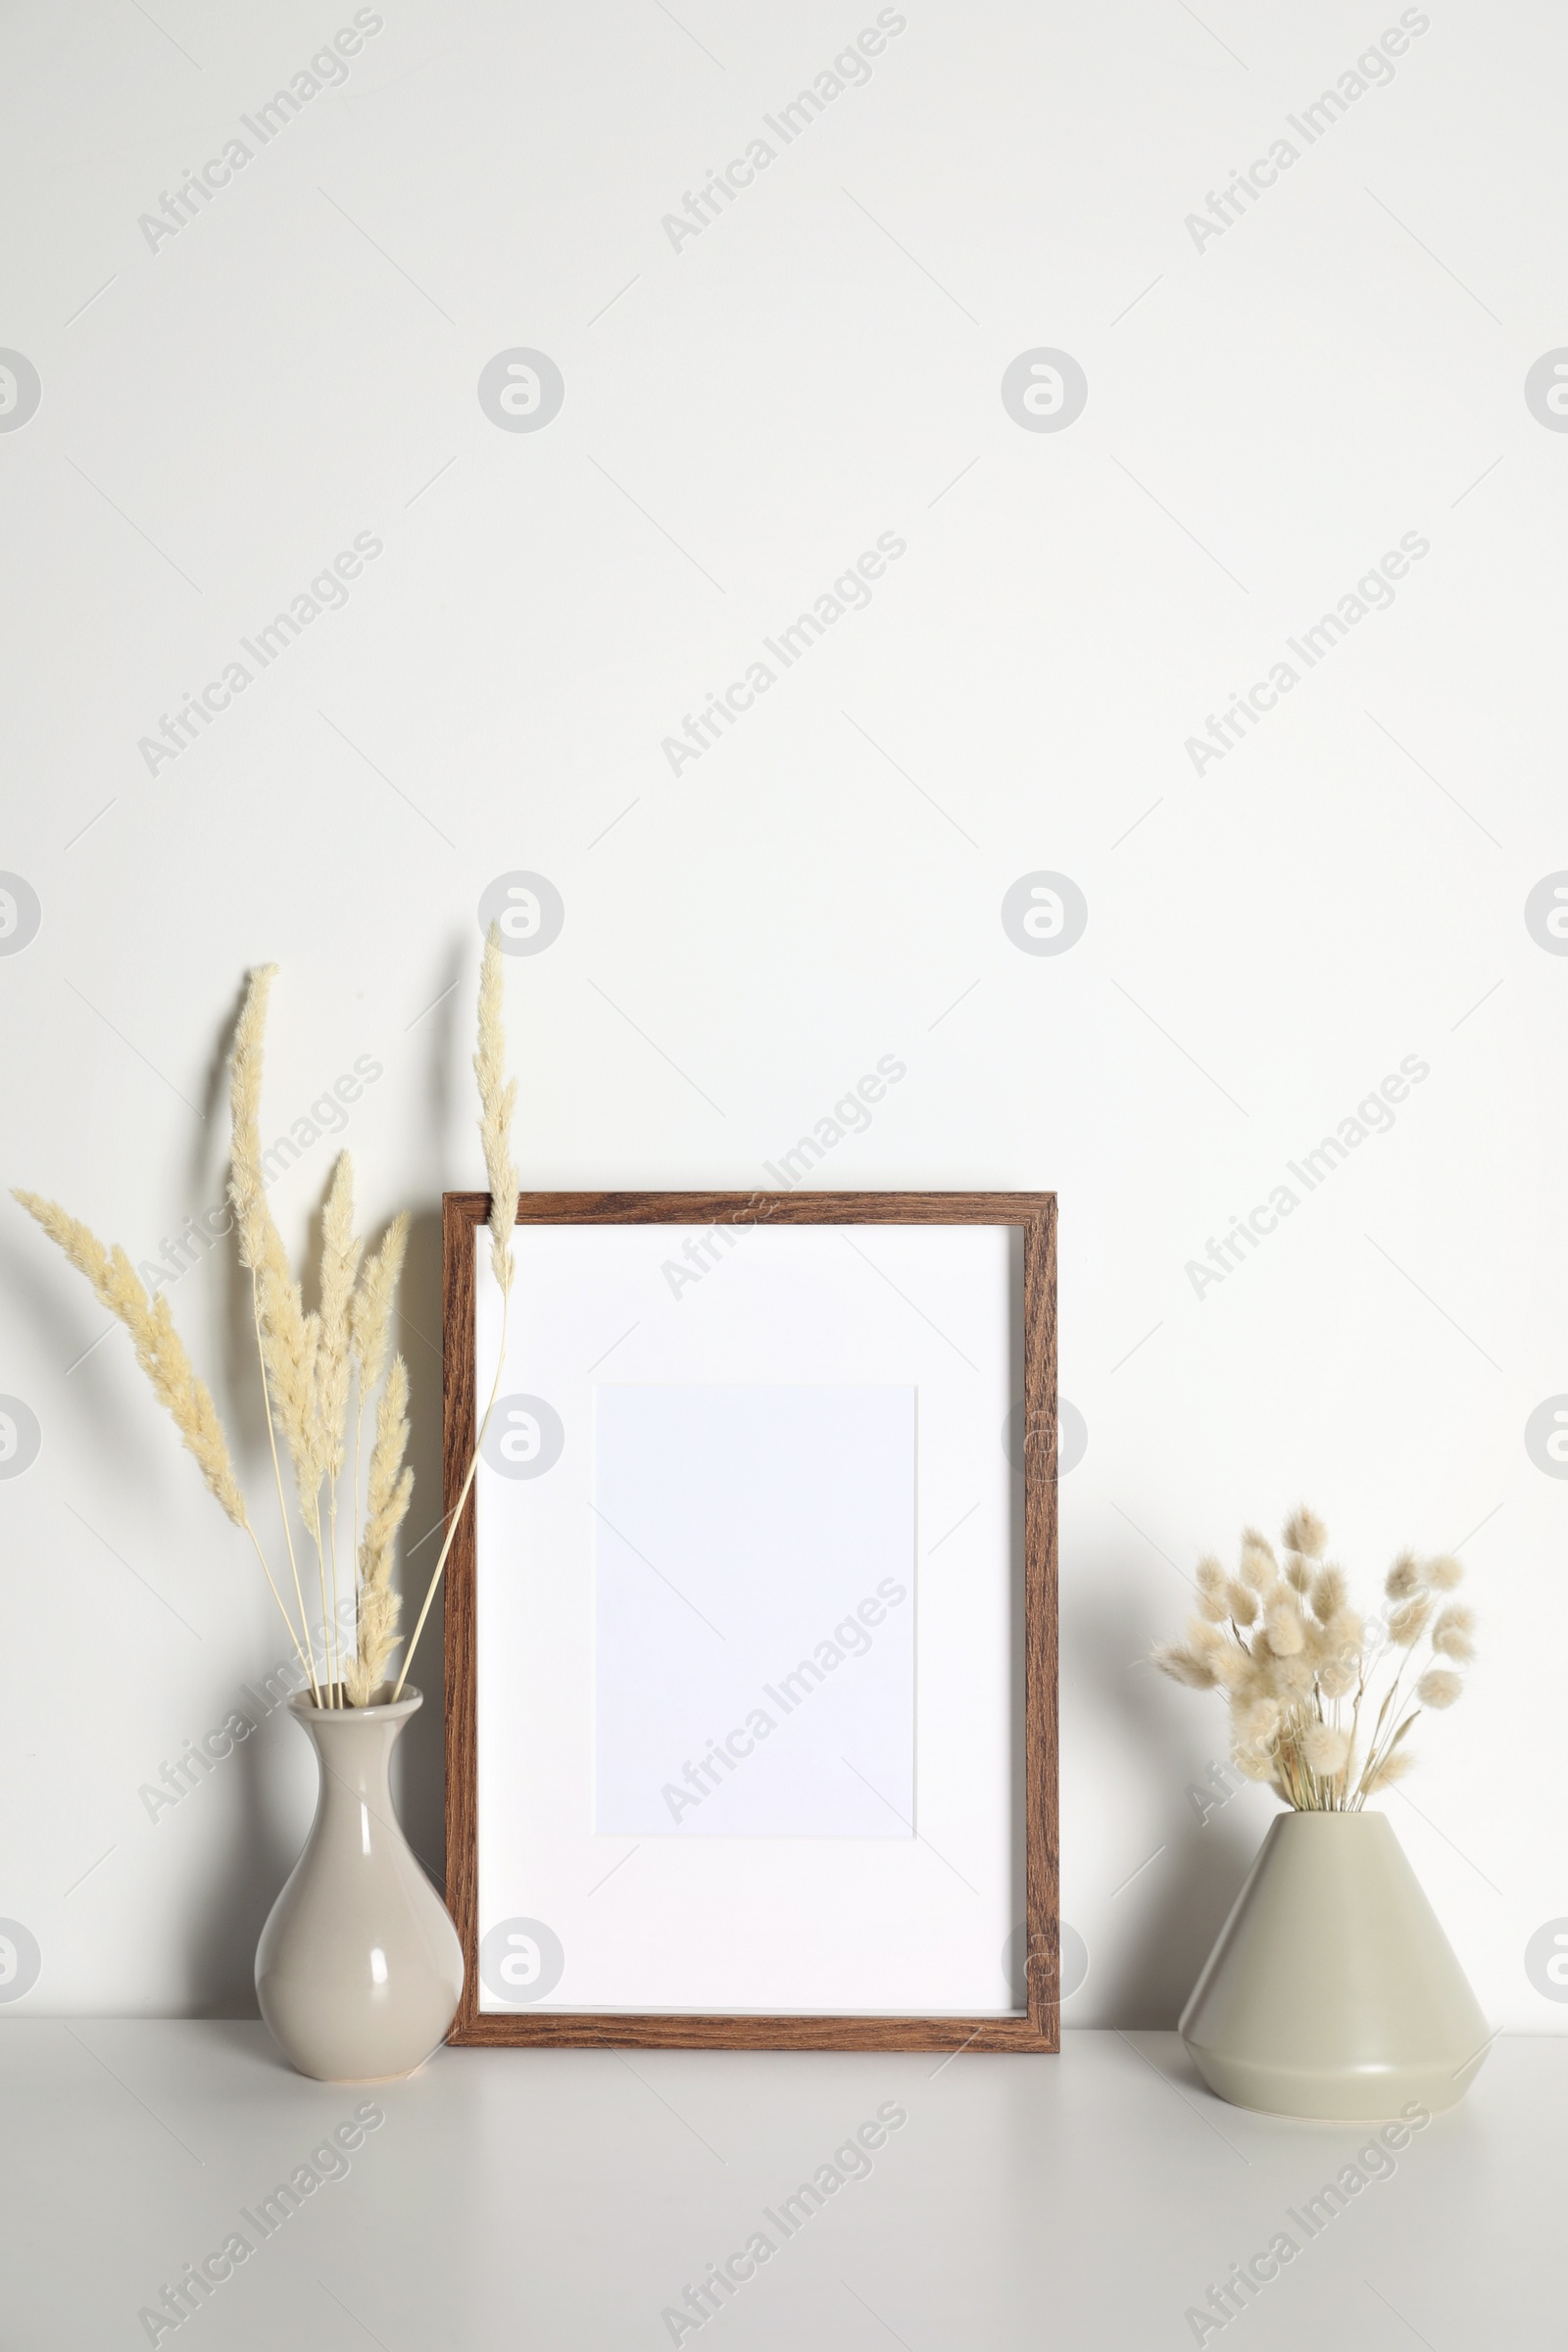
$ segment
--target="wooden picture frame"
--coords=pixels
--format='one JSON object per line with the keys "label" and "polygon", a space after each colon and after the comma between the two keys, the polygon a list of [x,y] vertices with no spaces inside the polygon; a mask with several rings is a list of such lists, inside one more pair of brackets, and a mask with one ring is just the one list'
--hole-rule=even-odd
{"label": "wooden picture frame", "polygon": [[[617,2010],[483,2010],[479,2003],[477,1496],[470,1488],[449,1556],[445,1592],[446,1897],[464,1948],[467,1976],[450,2040],[465,2046],[679,2047],[1054,2052],[1059,2048],[1057,1756],[1055,1196],[1032,1193],[556,1193],[521,1195],[516,1207],[519,1227],[634,1224],[710,1228],[726,1225],[984,1225],[1022,1228],[1022,1757],[1014,1760],[1014,1787],[1021,1781],[1025,1939],[1024,2013],[1007,2015],[633,2014]],[[477,1413],[492,1373],[477,1378],[475,1326],[476,1267],[490,1204],[486,1194],[455,1193],[444,1196],[444,1501],[449,1514],[456,1506],[475,1442]],[[519,1289],[512,1311],[528,1306]]]}

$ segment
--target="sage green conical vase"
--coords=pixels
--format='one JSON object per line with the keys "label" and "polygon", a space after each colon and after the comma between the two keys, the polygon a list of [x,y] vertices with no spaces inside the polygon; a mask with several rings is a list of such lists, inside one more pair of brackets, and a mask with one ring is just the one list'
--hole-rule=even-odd
{"label": "sage green conical vase", "polygon": [[1288,1812],[1275,1819],[1179,2022],[1183,2041],[1207,2084],[1218,2096],[1241,2106],[1288,2116],[1351,2121],[1390,2118],[1414,2099],[1435,2112],[1455,2104],[1472,2082],[1491,2040],[1490,2031],[1465,1976],[1386,1817],[1381,1812]]}

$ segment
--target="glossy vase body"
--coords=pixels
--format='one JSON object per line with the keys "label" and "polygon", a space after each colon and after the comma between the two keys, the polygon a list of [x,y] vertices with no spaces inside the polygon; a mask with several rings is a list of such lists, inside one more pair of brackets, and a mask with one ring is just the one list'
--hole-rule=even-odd
{"label": "glossy vase body", "polygon": [[1411,2099],[1437,2111],[1456,2103],[1473,2079],[1490,2041],[1489,2029],[1465,1976],[1384,1814],[1292,1812],[1276,1818],[1179,2022],[1184,2042],[1210,2089],[1234,2104],[1280,2114],[1347,2121],[1392,2118]]}
{"label": "glossy vase body", "polygon": [[321,1780],[317,1812],[304,1850],[270,1914],[257,1947],[256,1985],[263,2017],[293,2065],[310,2078],[350,2082],[407,2076],[443,2042],[456,2011],[466,1972],[454,1924],[401,1831],[393,1806],[389,1776],[391,1750],[422,1695],[410,1688],[396,1704],[318,1710],[307,1690],[294,1694],[289,1707],[315,1745]]}

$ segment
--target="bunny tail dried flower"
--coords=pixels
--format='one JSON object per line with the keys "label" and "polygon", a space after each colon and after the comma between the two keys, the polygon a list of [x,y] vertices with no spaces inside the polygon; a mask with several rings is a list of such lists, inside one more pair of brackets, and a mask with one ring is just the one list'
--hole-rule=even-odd
{"label": "bunny tail dried flower", "polygon": [[1247,1528],[1242,1537],[1240,1572],[1242,1580],[1260,1592],[1266,1592],[1278,1580],[1278,1563],[1271,1544],[1256,1529]]}
{"label": "bunny tail dried flower", "polygon": [[1292,1600],[1285,1598],[1276,1602],[1269,1608],[1265,1623],[1265,1638],[1268,1647],[1277,1658],[1290,1657],[1301,1651],[1304,1643],[1304,1629],[1299,1611]]}
{"label": "bunny tail dried flower", "polygon": [[1253,1589],[1238,1579],[1228,1580],[1225,1590],[1227,1611],[1238,1627],[1247,1628],[1254,1622],[1258,1613],[1258,1598]]}
{"label": "bunny tail dried flower", "polygon": [[1328,1625],[1346,1608],[1348,1596],[1347,1582],[1343,1570],[1336,1566],[1328,1566],[1319,1571],[1311,1586],[1310,1602],[1314,1614],[1321,1624]]}
{"label": "bunny tail dried flower", "polygon": [[1319,1669],[1317,1677],[1318,1688],[1324,1697],[1335,1700],[1352,1695],[1359,1678],[1359,1661],[1346,1657],[1330,1657]]}
{"label": "bunny tail dried flower", "polygon": [[366,1528],[360,1549],[359,1642],[346,1679],[346,1695],[355,1707],[368,1705],[382,1683],[396,1642],[401,1602],[391,1581],[397,1534],[407,1513],[413,1488],[413,1471],[402,1463],[408,1436],[408,1376],[403,1358],[395,1356],[377,1409],[376,1434],[370,1459]]}
{"label": "bunny tail dried flower", "polygon": [[1251,1748],[1260,1748],[1268,1745],[1277,1738],[1280,1722],[1280,1709],[1277,1701],[1266,1696],[1233,1704],[1233,1731],[1237,1745]]}
{"label": "bunny tail dried flower", "polygon": [[1403,1649],[1413,1647],[1425,1631],[1432,1614],[1432,1605],[1429,1595],[1419,1594],[1398,1604],[1389,1612],[1388,1629],[1392,1641]]}
{"label": "bunny tail dried flower", "polygon": [[1174,1680],[1194,1689],[1210,1689],[1215,1687],[1215,1678],[1211,1663],[1181,1644],[1171,1643],[1159,1646],[1153,1654],[1153,1662],[1159,1670]]}
{"label": "bunny tail dried flower", "polygon": [[1315,1562],[1321,1559],[1327,1544],[1327,1535],[1323,1523],[1306,1506],[1301,1506],[1290,1515],[1284,1530],[1284,1541],[1288,1548]]}
{"label": "bunny tail dried flower", "polygon": [[1211,1556],[1206,1556],[1199,1561],[1196,1577],[1199,1612],[1212,1623],[1223,1623],[1230,1610],[1227,1595],[1228,1585],[1224,1570],[1219,1561]]}
{"label": "bunny tail dried flower", "polygon": [[1250,1689],[1252,1681],[1252,1663],[1245,1648],[1237,1644],[1227,1642],[1214,1653],[1209,1661],[1216,1685],[1229,1693],[1236,1694]]}
{"label": "bunny tail dried flower", "polygon": [[1463,1665],[1472,1662],[1475,1655],[1473,1637],[1475,1625],[1474,1611],[1464,1604],[1449,1604],[1439,1615],[1432,1629],[1431,1645],[1434,1652]]}
{"label": "bunny tail dried flower", "polygon": [[[1466,1665],[1474,1655],[1474,1613],[1456,1602],[1438,1610],[1435,1595],[1457,1580],[1457,1563],[1441,1561],[1419,1565],[1413,1553],[1403,1553],[1387,1580],[1389,1645],[1368,1651],[1369,1622],[1353,1605],[1343,1570],[1323,1560],[1328,1539],[1321,1521],[1303,1507],[1286,1525],[1283,1578],[1274,1554],[1253,1529],[1244,1531],[1239,1577],[1230,1580],[1212,1558],[1199,1564],[1199,1608],[1181,1641],[1155,1650],[1153,1660],[1165,1674],[1193,1688],[1221,1690],[1229,1703],[1232,1753],[1238,1769],[1298,1810],[1350,1811],[1409,1769],[1402,1742],[1423,1710],[1451,1707],[1463,1686],[1446,1661]],[[1424,1673],[1414,1653],[1425,1637],[1431,1641]]]}
{"label": "bunny tail dried flower", "polygon": [[1418,1596],[1424,1589],[1424,1580],[1420,1565],[1413,1554],[1407,1551],[1400,1554],[1389,1572],[1385,1582],[1386,1596],[1393,1600],[1405,1600]]}
{"label": "bunny tail dried flower", "polygon": [[1346,1604],[1329,1619],[1323,1631],[1330,1655],[1358,1658],[1364,1645],[1365,1626],[1359,1612],[1347,1600]]}
{"label": "bunny tail dried flower", "polygon": [[1463,1580],[1464,1568],[1458,1560],[1448,1555],[1438,1555],[1425,1564],[1425,1580],[1432,1589],[1439,1591],[1451,1591]]}
{"label": "bunny tail dried flower", "polygon": [[1349,1748],[1348,1738],[1344,1732],[1327,1723],[1316,1723],[1307,1728],[1300,1742],[1304,1758],[1314,1773],[1323,1778],[1335,1778],[1343,1772],[1348,1760]]}
{"label": "bunny tail dried flower", "polygon": [[483,952],[478,1008],[478,1041],[473,1062],[481,1102],[480,1130],[491,1195],[490,1223],[493,1271],[503,1293],[510,1293],[514,1275],[513,1241],[518,1193],[517,1175],[511,1154],[511,1132],[516,1090],[516,1080],[507,1078],[502,954],[499,923],[491,923]]}
{"label": "bunny tail dried flower", "polygon": [[1283,1701],[1301,1708],[1310,1701],[1316,1680],[1316,1669],[1303,1653],[1268,1658],[1267,1667],[1272,1692]]}

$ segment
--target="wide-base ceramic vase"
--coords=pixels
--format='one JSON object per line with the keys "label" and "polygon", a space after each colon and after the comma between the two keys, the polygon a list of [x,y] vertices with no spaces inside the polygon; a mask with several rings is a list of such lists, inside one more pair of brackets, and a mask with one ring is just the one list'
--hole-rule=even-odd
{"label": "wide-base ceramic vase", "polygon": [[1478,2071],[1492,2037],[1476,1997],[1384,1814],[1291,1811],[1275,1819],[1179,2022],[1182,2037],[1202,2078],[1219,2096],[1237,2105],[1289,2116],[1355,2121],[1394,2117],[1411,2100],[1435,2112],[1457,2102]]}

